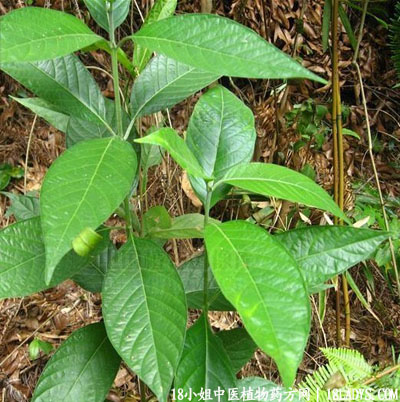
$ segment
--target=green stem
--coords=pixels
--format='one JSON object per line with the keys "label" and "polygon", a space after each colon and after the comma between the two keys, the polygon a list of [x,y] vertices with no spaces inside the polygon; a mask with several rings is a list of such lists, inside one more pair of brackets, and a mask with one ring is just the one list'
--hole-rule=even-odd
{"label": "green stem", "polygon": [[122,110],[120,94],[119,89],[119,82],[118,59],[118,47],[115,40],[115,32],[113,24],[113,20],[112,16],[113,12],[113,5],[109,4],[108,12],[108,16],[110,35],[111,58],[112,64],[112,69],[113,83],[115,103],[115,109],[117,125],[117,129],[118,135],[122,138],[124,134],[123,132],[122,119]]}
{"label": "green stem", "polygon": [[[107,13],[109,25],[110,39],[110,50],[112,65],[112,72],[114,93],[115,103],[115,113],[117,124],[117,132],[121,139],[125,133],[123,132],[122,117],[122,108],[119,87],[118,55],[118,47],[115,40],[115,31],[113,21],[113,5],[109,2],[107,3],[108,8]],[[124,207],[126,226],[127,235],[133,234],[134,228],[132,213],[130,207],[130,198],[131,197],[127,196],[124,201]]]}
{"label": "green stem", "polygon": [[[207,320],[208,312],[208,260],[206,247],[204,245],[204,272],[203,295],[203,312],[206,320]],[[204,230],[209,220],[209,213],[212,193],[208,188],[208,183],[207,186],[207,190],[206,201],[204,207],[205,211],[204,216]]]}
{"label": "green stem", "polygon": [[122,111],[120,95],[119,90],[119,83],[118,60],[118,48],[113,46],[111,50],[112,66],[112,71],[114,88],[115,106],[117,125],[117,129],[118,135],[122,138],[124,134],[123,130],[122,121]]}

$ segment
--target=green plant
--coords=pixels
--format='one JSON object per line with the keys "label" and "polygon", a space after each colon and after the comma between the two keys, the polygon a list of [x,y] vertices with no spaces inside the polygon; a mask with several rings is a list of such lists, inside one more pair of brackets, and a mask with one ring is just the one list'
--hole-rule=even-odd
{"label": "green plant", "polygon": [[[284,115],[288,126],[295,126],[296,132],[301,135],[301,139],[296,142],[293,146],[294,150],[297,151],[309,143],[317,149],[321,149],[327,136],[333,132],[327,119],[328,109],[325,105],[317,104],[314,99],[310,98],[300,104],[294,105],[293,109]],[[342,105],[342,120],[345,125],[350,111],[348,106]],[[359,135],[355,132],[347,128],[343,128],[343,134],[360,139]]]}
{"label": "green plant", "polygon": [[[372,228],[385,230],[386,226],[378,191],[369,184],[358,183],[354,183],[354,187],[356,196],[355,201],[355,206],[352,215],[358,222],[366,218],[365,226]],[[390,196],[384,196],[384,205],[390,230],[393,234],[392,240],[395,252],[395,256],[398,262],[400,259],[399,252],[398,252],[400,244],[399,236],[400,230],[398,215],[400,207],[400,199]],[[390,288],[394,291],[393,286],[396,280],[389,243],[385,241],[378,247],[373,256],[376,263],[381,268],[384,275]]]}
{"label": "green plant", "polygon": [[[135,128],[141,117],[166,109],[217,80],[222,75],[256,78],[302,78],[325,82],[265,41],[254,32],[233,21],[213,15],[189,15],[171,16],[177,1],[158,0],[142,29],[116,44],[114,31],[124,20],[129,10],[130,0],[84,0],[93,17],[109,34],[109,41],[97,35],[73,16],[52,10],[29,7],[15,10],[0,19],[0,67],[38,97],[17,100],[66,134],[67,149],[50,167],[42,185],[39,211],[30,208],[31,218],[20,221],[0,231],[0,297],[20,297],[54,286],[70,277],[91,291],[101,291],[104,322],[89,325],[73,333],[48,362],[33,395],[33,401],[57,401],[62,394],[65,401],[103,401],[122,359],[162,402],[167,400],[173,383],[178,397],[192,391],[198,394],[205,389],[225,391],[220,400],[227,401],[229,389],[238,385],[235,373],[252,354],[256,344],[276,361],[285,387],[292,386],[308,339],[310,320],[309,294],[329,279],[367,258],[388,235],[384,232],[343,227],[312,226],[272,236],[260,226],[240,220],[222,223],[210,217],[210,208],[227,196],[232,186],[266,197],[276,197],[327,211],[349,223],[347,218],[326,192],[305,175],[277,165],[251,162],[256,137],[253,114],[237,97],[220,85],[213,86],[201,96],[191,117],[185,140],[170,127],[154,127],[144,136],[140,129],[138,139]],[[160,147],[164,148],[188,174],[191,184],[204,206],[204,214],[188,214],[172,219],[162,205],[145,211],[142,202],[148,167],[157,162]],[[111,54],[115,100],[105,99],[93,78],[73,51],[101,48]],[[177,270],[160,245],[168,238],[205,238],[205,252]],[[208,321],[208,309],[234,309],[240,313],[245,329],[215,335]],[[127,241],[118,251],[110,241],[107,220],[115,211],[126,221]],[[121,99],[119,84],[120,66],[135,79],[129,99]],[[190,329],[186,330],[187,306],[202,308],[203,314]],[[136,54],[132,65],[122,47],[129,40],[134,41]],[[243,354],[239,357],[233,345],[243,345]],[[245,383],[260,383],[261,379],[245,379]],[[158,53],[146,64],[153,51]]]}
{"label": "green plant", "polygon": [[11,179],[12,178],[19,178],[23,177],[24,173],[23,169],[19,167],[14,167],[8,164],[0,164],[0,190],[4,189],[8,186]]}
{"label": "green plant", "polygon": [[322,351],[328,362],[306,377],[299,385],[299,389],[305,389],[310,391],[309,400],[311,402],[337,400],[356,400],[360,401],[383,400],[399,400],[399,395],[400,367],[396,359],[393,366],[388,368],[382,369],[375,366],[371,366],[359,352],[355,350],[338,348],[323,348]]}

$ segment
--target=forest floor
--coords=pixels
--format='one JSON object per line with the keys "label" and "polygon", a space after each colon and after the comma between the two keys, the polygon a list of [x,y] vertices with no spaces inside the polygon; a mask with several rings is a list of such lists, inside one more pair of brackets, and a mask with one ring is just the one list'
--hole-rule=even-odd
{"label": "forest floor", "polygon": [[[36,337],[51,343],[56,347],[76,329],[101,319],[101,296],[87,292],[70,280],[54,288],[20,299],[0,300],[0,396],[3,401],[28,401],[48,356],[31,361],[28,352],[29,343]],[[310,82],[291,82],[287,89],[281,89],[281,82],[224,78],[221,82],[243,100],[254,112],[258,137],[254,160],[283,164],[293,169],[311,172],[317,182],[330,192],[333,184],[332,145],[329,114],[318,126],[318,134],[309,139],[303,138],[296,124],[288,124],[286,113],[296,105],[306,103],[330,107],[331,89],[329,85],[322,87]],[[360,65],[365,87],[374,141],[374,152],[382,190],[391,203],[391,214],[398,217],[400,201],[400,91],[393,89],[398,79],[390,58],[387,29],[370,16],[367,20],[360,50]],[[247,25],[288,54],[301,57],[305,66],[327,79],[331,78],[330,53],[322,51],[321,34],[323,0],[270,0],[217,0],[214,11]],[[2,73],[0,81],[0,162],[22,167],[27,173],[26,180],[13,180],[6,190],[19,193],[39,190],[46,170],[64,148],[64,135],[40,119],[34,120],[34,115],[9,97],[25,90],[9,77]],[[400,347],[400,308],[381,269],[372,261],[352,269],[351,273],[374,315],[362,304],[354,292],[350,290],[351,316],[351,346],[359,350],[370,362],[384,365],[392,362],[392,347],[398,354]],[[363,208],[362,197],[373,193],[375,186],[368,149],[367,133],[355,71],[351,63],[353,51],[343,28],[340,35],[340,80],[342,101],[349,113],[344,125],[360,137],[346,136],[344,145],[346,168],[346,210],[357,218],[378,214],[379,207]],[[146,208],[162,203],[173,216],[200,211],[182,171],[167,157],[160,166],[152,169],[149,180]],[[266,206],[271,207],[264,219],[272,229],[320,223],[325,217],[315,211],[307,217],[287,203],[263,204],[244,204],[235,199],[219,203],[212,215],[222,220],[234,217],[257,219]],[[321,326],[318,317],[318,297],[313,297],[313,327],[304,360],[299,371],[299,380],[324,362],[319,347],[336,346],[335,309],[335,295],[332,289],[328,293],[327,312]],[[122,365],[109,396],[110,401],[139,401],[136,378]],[[279,381],[273,362],[259,350],[239,375],[246,376],[256,375]],[[178,265],[203,247],[199,240],[169,241],[165,248]],[[170,112],[172,127],[183,133],[198,95],[172,108]],[[89,15],[82,2],[74,0],[34,0],[34,6],[50,5],[55,9],[64,9],[88,21]],[[214,312],[209,314],[214,330],[232,328],[241,325],[237,315],[227,312]],[[110,58],[99,51],[83,55],[86,64],[110,70]],[[127,34],[141,26],[141,18],[134,1],[131,14],[119,33]],[[106,74],[93,70],[105,96],[113,97],[112,83]],[[200,0],[179,0],[178,13],[200,11]],[[0,228],[13,223],[13,218],[4,216],[8,205],[7,197],[0,195]],[[0,15],[24,5],[23,0],[0,0]],[[359,11],[347,10],[356,33],[359,25]],[[145,15],[149,0],[137,1],[141,13]],[[124,233],[114,232],[115,243],[124,242]],[[303,21],[303,31],[296,32],[297,21]],[[27,167],[25,162],[30,134],[31,138]],[[90,21],[92,28],[104,35],[94,24]],[[196,318],[197,311],[192,311],[191,319]],[[143,124],[151,124],[151,118]]]}

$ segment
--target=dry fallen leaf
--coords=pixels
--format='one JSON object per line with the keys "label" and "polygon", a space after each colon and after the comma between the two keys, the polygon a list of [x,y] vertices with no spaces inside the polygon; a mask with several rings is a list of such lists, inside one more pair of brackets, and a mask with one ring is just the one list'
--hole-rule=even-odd
{"label": "dry fallen leaf", "polygon": [[182,175],[181,182],[182,188],[185,193],[195,207],[201,207],[202,203],[196,195],[190,184],[186,171],[184,171]]}

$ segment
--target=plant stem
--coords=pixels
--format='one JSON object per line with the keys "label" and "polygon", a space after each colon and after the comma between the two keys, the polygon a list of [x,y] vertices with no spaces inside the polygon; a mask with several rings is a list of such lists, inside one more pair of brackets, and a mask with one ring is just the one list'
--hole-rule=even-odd
{"label": "plant stem", "polygon": [[400,370],[400,364],[398,364],[385,370],[375,376],[372,377],[365,381],[362,385],[365,386],[372,383],[381,378],[392,373],[393,372],[397,370]]}
{"label": "plant stem", "polygon": [[[332,89],[333,93],[332,106],[332,127],[334,147],[334,197],[335,201],[339,206],[342,211],[344,208],[344,163],[343,140],[341,113],[340,84],[338,62],[338,36],[339,10],[340,0],[333,0],[332,19]],[[342,274],[342,284],[345,312],[345,343],[348,347],[350,343],[350,308],[347,279]],[[339,345],[341,344],[340,321],[340,291],[338,285],[336,297],[336,319],[337,341]],[[343,224],[343,221],[335,218],[335,223]]]}
{"label": "plant stem", "polygon": [[[108,7],[107,14],[109,26],[110,46],[110,50],[112,66],[112,72],[114,93],[115,105],[115,113],[117,124],[117,132],[121,139],[124,135],[122,121],[122,109],[120,93],[119,82],[118,59],[118,46],[115,39],[115,31],[113,21],[113,5],[109,1],[107,5]],[[128,194],[124,201],[124,206],[127,236],[131,235],[134,231],[134,227],[132,213],[130,207],[130,198]]]}
{"label": "plant stem", "polygon": [[123,132],[122,119],[122,110],[120,94],[119,89],[119,82],[118,59],[118,46],[115,40],[115,32],[113,24],[113,20],[112,16],[113,12],[113,4],[109,3],[109,7],[107,12],[109,25],[110,37],[112,69],[113,82],[115,105],[115,110],[117,125],[117,129],[118,135],[122,138],[124,134]]}
{"label": "plant stem", "polygon": [[[203,300],[203,313],[205,317],[206,321],[208,318],[208,264],[208,259],[206,247],[204,245],[204,274],[203,295],[204,299]],[[204,215],[204,230],[209,220],[209,213],[212,193],[208,188],[208,182],[207,185],[207,190],[206,201],[204,207],[205,212]]]}
{"label": "plant stem", "polygon": [[[375,162],[373,151],[373,144],[370,126],[369,117],[363,82],[362,76],[358,62],[359,49],[362,39],[364,26],[369,0],[364,0],[362,15],[356,49],[353,58],[352,63],[356,70],[361,92],[361,97],[364,111],[368,142],[368,150],[370,157],[375,181],[377,188],[384,221],[385,229],[390,232],[390,227],[386,212],[383,196],[380,184],[379,177]],[[398,296],[400,293],[400,281],[396,257],[393,242],[391,237],[388,237],[392,263],[394,270]]]}

